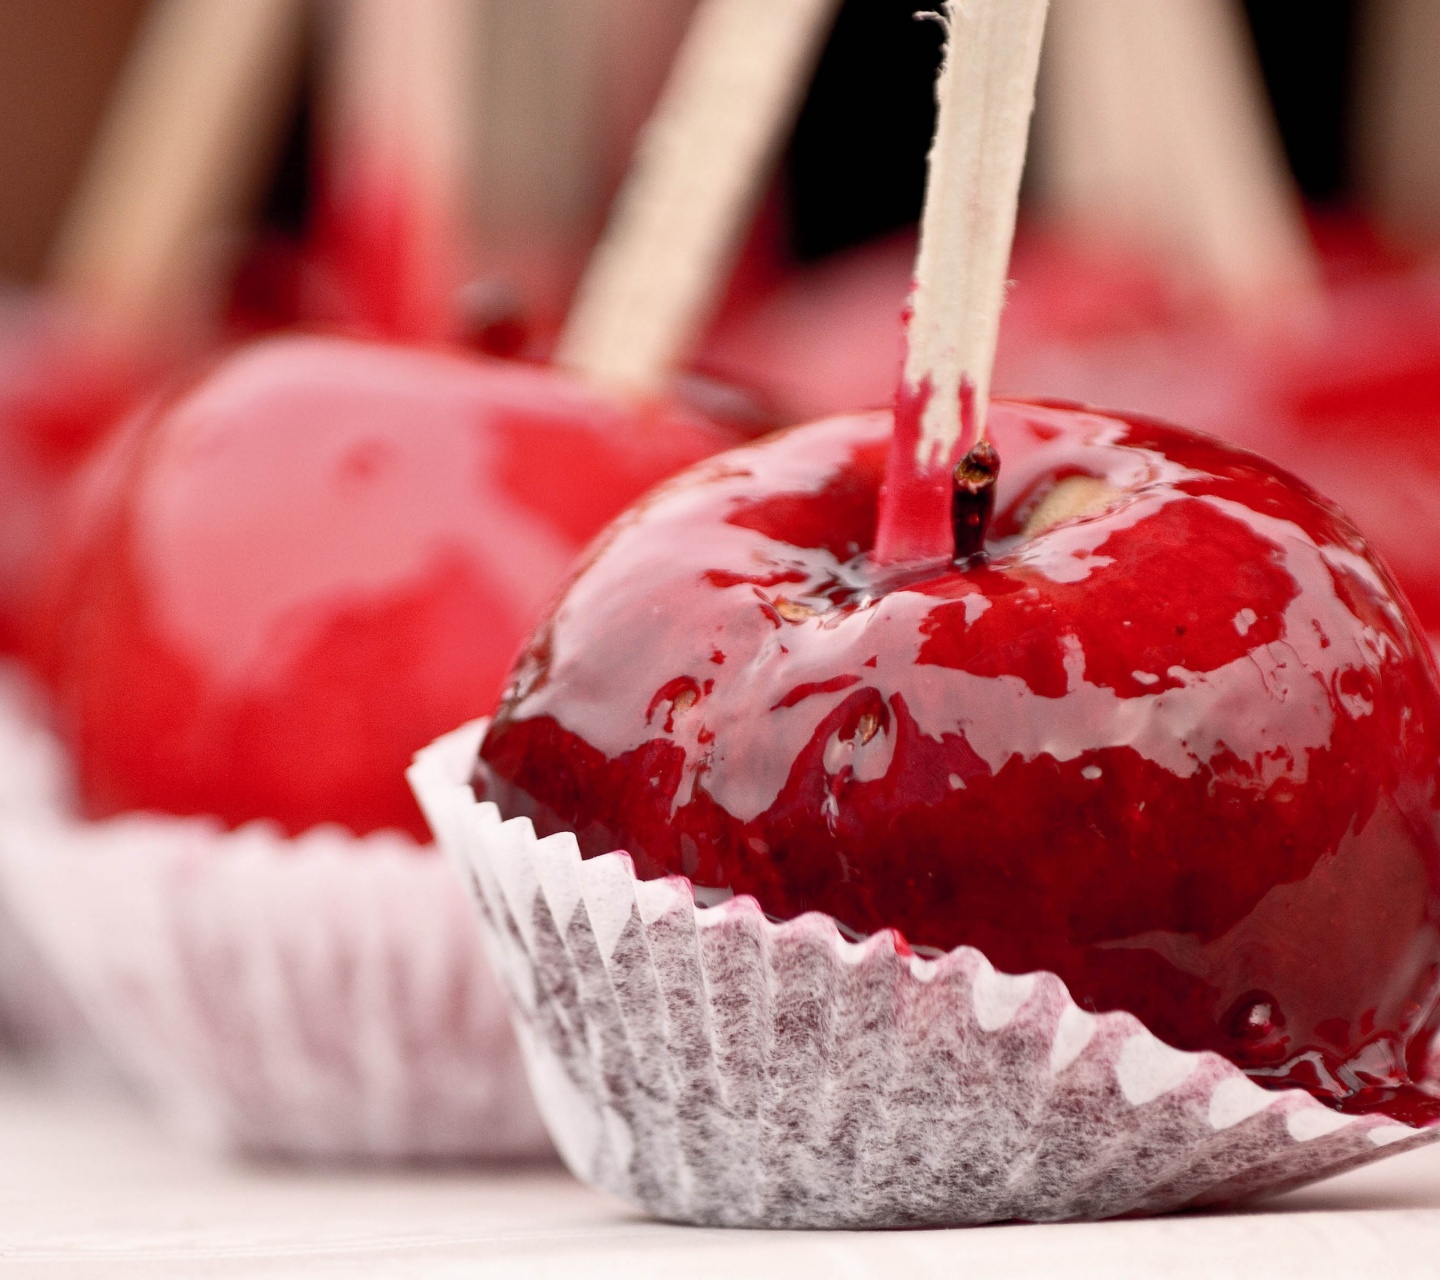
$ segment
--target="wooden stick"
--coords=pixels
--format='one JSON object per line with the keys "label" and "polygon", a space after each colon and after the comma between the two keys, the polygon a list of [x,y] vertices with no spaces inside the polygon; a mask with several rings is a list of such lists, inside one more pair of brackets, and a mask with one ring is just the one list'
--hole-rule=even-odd
{"label": "wooden stick", "polygon": [[1043,202],[1058,221],[1084,233],[1105,238],[1133,235],[1138,222],[1142,230],[1152,217],[1147,169],[1152,160],[1153,136],[1141,114],[1141,93],[1135,82],[1135,42],[1130,38],[1126,0],[1055,0],[1048,21],[1037,96],[1034,163]]}
{"label": "wooden stick", "polygon": [[488,58],[486,72],[482,170],[487,177],[480,201],[487,220],[502,235],[537,231],[564,239],[594,231],[597,122],[600,92],[598,71],[600,36],[609,6],[593,0],[492,0],[487,7]]}
{"label": "wooden stick", "polygon": [[194,315],[194,304],[215,277],[214,242],[253,198],[265,154],[276,138],[284,101],[297,73],[302,26],[302,0],[158,0],[143,27],[78,192],[59,232],[49,271],[55,286],[94,313],[104,326],[134,335],[175,327]]}
{"label": "wooden stick", "polygon": [[342,264],[358,277],[350,283],[364,292],[365,319],[393,337],[423,339],[441,338],[453,327],[455,292],[463,282],[464,246],[470,224],[471,167],[476,147],[483,0],[346,0],[336,7],[328,80],[327,195],[332,234],[342,241]]}
{"label": "wooden stick", "polygon": [[644,132],[631,173],[618,198],[611,223],[582,280],[558,346],[556,362],[607,385],[643,395],[657,394],[692,346],[711,311],[770,164],[798,105],[807,76],[839,0],[703,0],[696,13],[658,108]]}
{"label": "wooden stick", "polygon": [[938,88],[939,115],[932,148],[908,330],[908,341],[875,554],[881,562],[946,556],[952,552],[950,470],[983,437],[985,418],[1048,0],[949,0],[944,10],[949,39]]}
{"label": "wooden stick", "polygon": [[1311,291],[1318,280],[1314,258],[1241,14],[1234,0],[1057,0],[1047,43],[1039,129],[1046,198],[1064,220],[1115,242],[1135,241],[1169,255],[1181,277],[1241,316],[1272,313],[1277,300]]}
{"label": "wooden stick", "polygon": [[[596,177],[608,199],[619,189],[635,153],[637,140],[654,110],[697,6],[696,0],[602,0],[604,19],[597,42],[599,58],[598,90],[603,96],[603,113],[599,121]],[[568,0],[572,6],[595,4],[595,0]]]}
{"label": "wooden stick", "polygon": [[916,451],[918,466],[944,465],[952,453],[967,450],[982,434],[1014,228],[1047,0],[971,0],[948,4],[949,46],[940,80],[938,121],[930,158],[903,377],[905,387],[915,395],[928,388]]}
{"label": "wooden stick", "polygon": [[1436,59],[1440,49],[1440,5],[1433,0],[1373,0],[1366,6],[1358,72],[1356,146],[1358,181],[1379,224],[1395,238],[1431,247],[1440,239],[1440,77],[1436,73]]}

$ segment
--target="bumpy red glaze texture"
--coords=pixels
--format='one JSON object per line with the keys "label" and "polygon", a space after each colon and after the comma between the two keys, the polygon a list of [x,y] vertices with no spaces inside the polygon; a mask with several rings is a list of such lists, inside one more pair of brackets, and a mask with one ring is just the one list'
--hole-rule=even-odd
{"label": "bumpy red glaze texture", "polygon": [[697,418],[627,407],[538,369],[336,339],[293,338],[264,341],[230,357],[173,402],[123,433],[85,475],[52,595],[52,679],[91,815],[141,809],[217,815],[230,824],[267,817],[293,832],[330,820],[361,831],[397,826],[424,836],[423,822],[402,778],[412,753],[439,733],[492,707],[514,655],[583,544],[626,504],[659,480],[734,440]]}
{"label": "bumpy red glaze texture", "polygon": [[[1303,1085],[1338,1106],[1428,1120],[1440,1107],[1418,1082],[1435,1027],[1440,957],[1440,699],[1432,660],[1386,574],[1336,508],[1258,457],[1176,428],[1060,407],[998,401],[988,426],[1004,462],[987,557],[960,568],[943,561],[876,568],[868,554],[891,423],[888,413],[831,419],[716,458],[663,488],[611,528],[524,652],[477,762],[476,792],[546,833],[574,830],[587,857],[625,848],[644,878],[679,872],[701,886],[753,895],[774,918],[824,910],[857,935],[892,927],[917,948],[976,946],[1004,971],[1054,970],[1089,1009],[1129,1009],[1172,1045],[1220,1051],[1263,1082]],[[1025,518],[1061,478],[1099,476],[1123,494],[1110,508],[1024,537]]]}

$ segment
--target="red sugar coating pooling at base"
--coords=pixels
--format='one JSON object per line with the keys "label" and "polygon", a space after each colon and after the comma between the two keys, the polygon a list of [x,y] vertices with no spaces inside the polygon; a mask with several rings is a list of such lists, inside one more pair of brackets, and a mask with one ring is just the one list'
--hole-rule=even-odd
{"label": "red sugar coating pooling at base", "polygon": [[[1129,1010],[1173,1046],[1220,1051],[1263,1083],[1305,1086],[1333,1105],[1424,1123],[1440,1113],[1423,1081],[1440,973],[1440,703],[1433,663],[1387,576],[1336,509],[1256,456],[1153,422],[1003,401],[992,406],[988,434],[1004,458],[986,561],[877,565],[869,553],[891,426],[890,414],[829,420],[723,456],[660,491],[609,532],[527,648],[482,747],[475,784],[508,817],[531,816],[540,834],[574,830],[586,856],[625,848],[644,878],[681,873],[700,886],[752,895],[777,919],[821,910],[857,934],[896,928],[915,947],[977,946],[1003,972],[1055,971],[1084,1007]],[[1108,508],[1024,537],[1024,521],[1059,480],[1078,475],[1103,480],[1121,495]]]}

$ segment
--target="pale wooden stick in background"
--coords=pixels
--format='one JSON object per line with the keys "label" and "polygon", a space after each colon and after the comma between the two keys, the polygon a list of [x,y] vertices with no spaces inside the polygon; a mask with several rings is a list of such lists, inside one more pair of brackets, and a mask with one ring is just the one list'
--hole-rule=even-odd
{"label": "pale wooden stick in background", "polygon": [[787,126],[791,122],[839,0],[702,0],[658,108],[644,131],[631,174],[618,197],[611,223],[580,284],[557,351],[557,362],[601,383],[644,395],[656,394],[689,351],[711,311]]}
{"label": "pale wooden stick in background", "polygon": [[1063,226],[1101,237],[1129,236],[1153,219],[1146,168],[1151,162],[1152,136],[1141,114],[1141,87],[1137,80],[1136,49],[1129,27],[1133,5],[1123,0],[1053,0],[1039,76],[1032,166],[1039,172],[1036,183],[1046,211]]}
{"label": "pale wooden stick in background", "polygon": [[[479,137],[475,200],[484,244],[505,259],[561,255],[578,256],[600,218],[597,145],[603,109],[601,82],[601,30],[611,6],[598,0],[490,0],[485,13],[482,127]],[[548,261],[541,270],[560,270]]]}
{"label": "pale wooden stick in background", "polygon": [[1281,298],[1311,291],[1317,278],[1314,260],[1240,10],[1233,0],[1055,0],[1043,71],[1039,132],[1043,197],[1059,221],[1112,240],[1136,242],[1167,255],[1176,274],[1238,314],[1264,317]]}
{"label": "pale wooden stick in background", "polygon": [[489,285],[501,304],[517,305],[545,328],[561,318],[613,192],[616,121],[633,108],[634,93],[651,106],[692,0],[489,0],[485,19],[482,117],[475,190],[481,295]]}
{"label": "pale wooden stick in background", "polygon": [[141,30],[86,174],[58,235],[49,272],[55,285],[115,332],[133,336],[165,331],[205,312],[222,264],[213,260],[217,244],[254,199],[266,156],[275,143],[283,109],[297,72],[302,29],[301,0],[158,0]]}
{"label": "pale wooden stick in background", "polygon": [[[601,0],[604,17],[598,37],[600,63],[599,86],[601,106],[596,156],[598,188],[607,204],[617,191],[630,166],[641,131],[654,109],[697,6],[697,0]],[[594,5],[597,0],[565,0],[570,6]]]}
{"label": "pale wooden stick in background", "polygon": [[472,200],[480,116],[483,23],[490,0],[344,0],[330,8],[325,174],[335,216],[361,224],[340,230],[384,238],[386,243],[362,245],[359,252],[375,258],[365,266],[369,318],[393,337],[438,340],[455,329],[456,292],[464,280],[474,219]]}
{"label": "pale wooden stick in background", "polygon": [[6,176],[0,187],[0,280],[39,282],[54,236],[90,153],[146,7],[143,0],[12,0],[0,6],[0,172]]}

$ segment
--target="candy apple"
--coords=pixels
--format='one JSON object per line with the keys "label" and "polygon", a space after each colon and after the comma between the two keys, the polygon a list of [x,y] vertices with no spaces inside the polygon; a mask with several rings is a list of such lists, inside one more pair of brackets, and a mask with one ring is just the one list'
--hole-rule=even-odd
{"label": "candy apple", "polygon": [[642,878],[681,873],[709,894],[750,894],[776,919],[823,910],[856,935],[893,928],[915,949],[976,946],[1002,971],[1054,970],[1089,1009],[1128,1009],[1174,1046],[1219,1051],[1263,1082],[1302,1085],[1334,1105],[1423,1119],[1440,1115],[1440,1101],[1421,1087],[1440,991],[1440,707],[1433,662],[1391,580],[1338,509],[1262,458],[1179,428],[1050,404],[995,401],[987,430],[1005,465],[957,470],[955,558],[879,566],[871,556],[891,415],[836,417],[717,457],[662,487],[608,530],[524,650],[476,761],[475,792],[545,833],[574,831],[586,856],[626,849]]}
{"label": "candy apple", "polygon": [[401,778],[411,754],[440,730],[491,708],[515,651],[577,552],[621,507],[665,476],[734,441],[727,433],[682,410],[637,409],[540,369],[343,339],[271,338],[241,350],[122,433],[83,477],[50,592],[52,680],[91,815],[138,809],[213,814],[232,824],[263,816],[293,832],[328,820],[362,831],[393,825],[423,835],[423,824]]}

